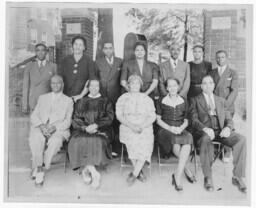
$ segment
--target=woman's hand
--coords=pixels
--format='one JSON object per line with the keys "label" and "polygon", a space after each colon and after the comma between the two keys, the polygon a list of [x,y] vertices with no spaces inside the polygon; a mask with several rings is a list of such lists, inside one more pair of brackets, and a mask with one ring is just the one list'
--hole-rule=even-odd
{"label": "woman's hand", "polygon": [[175,134],[180,134],[182,131],[180,127],[170,126],[168,129],[169,131]]}
{"label": "woman's hand", "polygon": [[92,124],[90,125],[85,128],[86,132],[90,133],[91,134],[96,133],[98,129],[98,125],[96,124]]}
{"label": "woman's hand", "polygon": [[140,134],[143,130],[142,127],[141,127],[137,125],[131,125],[130,128],[135,132]]}

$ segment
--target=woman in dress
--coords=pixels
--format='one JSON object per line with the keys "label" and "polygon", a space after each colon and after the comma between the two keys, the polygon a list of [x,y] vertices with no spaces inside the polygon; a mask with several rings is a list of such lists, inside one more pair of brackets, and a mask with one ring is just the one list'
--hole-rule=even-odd
{"label": "woman in dress", "polygon": [[128,156],[132,163],[134,170],[128,176],[127,181],[128,185],[132,185],[138,179],[143,182],[145,182],[146,178],[142,171],[142,169],[145,163],[146,162],[150,163],[153,149],[154,142],[153,127],[152,125],[156,118],[155,109],[152,99],[145,94],[140,92],[140,90],[143,84],[140,76],[136,75],[129,76],[128,83],[129,91],[121,96],[118,100],[116,106],[116,115],[121,124],[120,127],[120,141],[126,145]]}
{"label": "woman in dress", "polygon": [[59,74],[63,77],[64,83],[64,88],[63,92],[68,96],[72,97],[74,102],[80,99],[88,93],[88,80],[97,78],[97,69],[95,64],[88,56],[84,54],[86,50],[87,46],[86,39],[81,36],[77,36],[72,39],[72,44],[73,54],[68,56],[63,59],[60,65],[59,70]]}
{"label": "woman in dress", "polygon": [[82,172],[83,179],[86,184],[91,184],[92,187],[96,189],[100,186],[100,180],[101,176],[99,172],[96,170],[96,166],[106,165],[111,157],[111,148],[110,144],[113,138],[112,133],[112,126],[111,126],[114,116],[114,112],[110,103],[107,98],[101,96],[99,92],[99,80],[90,80],[89,83],[89,94],[85,97],[80,100],[76,103],[73,118],[72,125],[73,129],[71,135],[71,139],[68,146],[68,151],[72,168],[75,169],[81,168]]}
{"label": "woman in dress", "polygon": [[193,143],[193,136],[185,129],[188,125],[187,114],[187,104],[184,98],[178,95],[179,83],[178,79],[170,78],[166,82],[166,87],[168,94],[164,97],[160,99],[157,105],[157,123],[160,127],[159,131],[157,136],[159,145],[161,150],[164,154],[168,154],[172,150],[175,156],[179,159],[178,166],[176,172],[172,176],[172,183],[177,191],[181,191],[183,189],[181,183],[181,179],[183,170],[188,180],[192,183],[195,182],[195,178],[191,172],[185,167],[189,157],[191,150],[191,146]]}
{"label": "woman in dress", "polygon": [[152,98],[153,98],[158,95],[157,94],[158,77],[158,73],[159,73],[158,67],[155,63],[147,61],[145,57],[146,53],[146,46],[144,43],[140,42],[136,42],[135,46],[134,47],[135,59],[134,59],[124,62],[122,69],[121,78],[121,84],[127,92],[129,89],[127,81],[130,76],[134,74],[140,76],[143,82],[141,89],[141,92],[143,92],[147,95],[148,95]]}

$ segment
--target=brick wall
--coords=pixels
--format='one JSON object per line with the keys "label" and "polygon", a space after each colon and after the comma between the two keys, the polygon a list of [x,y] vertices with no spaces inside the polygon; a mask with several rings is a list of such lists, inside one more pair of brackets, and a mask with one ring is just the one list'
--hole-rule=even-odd
{"label": "brick wall", "polygon": [[[69,16],[67,17],[62,17],[62,42],[57,44],[57,55],[56,53],[57,63],[58,63],[67,55],[71,54],[72,52],[72,47],[71,42],[72,38],[76,36],[76,35],[80,35],[87,39],[87,49],[86,53],[89,57],[93,58],[93,21],[86,17],[73,17]],[[73,23],[80,23],[81,25],[81,33],[77,34],[67,34],[67,24],[71,24]]]}
{"label": "brick wall", "polygon": [[239,87],[240,91],[244,91],[246,84],[245,76],[246,70],[246,38],[240,35],[241,29],[239,26],[240,22],[239,21],[239,10],[223,10],[221,11],[205,11],[204,14],[205,19],[204,24],[204,37],[205,55],[205,59],[211,61],[215,67],[216,66],[215,55],[216,51],[223,49],[227,51],[229,55],[229,59],[230,65],[233,69],[238,71],[239,77]]}

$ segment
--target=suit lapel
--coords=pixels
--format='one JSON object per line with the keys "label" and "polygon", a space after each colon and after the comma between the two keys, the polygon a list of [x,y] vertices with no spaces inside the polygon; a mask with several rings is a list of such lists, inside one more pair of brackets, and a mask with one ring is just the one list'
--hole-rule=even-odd
{"label": "suit lapel", "polygon": [[[224,81],[225,83],[225,81],[228,77],[230,73],[230,70],[228,66],[227,67],[223,73],[220,77],[218,83],[216,84],[216,88],[217,88],[223,84]],[[217,70],[217,75],[218,73],[218,68]]]}
{"label": "suit lapel", "polygon": [[208,115],[209,113],[208,106],[204,96],[202,93],[200,96],[200,103],[201,107],[205,110],[205,113],[206,111]]}

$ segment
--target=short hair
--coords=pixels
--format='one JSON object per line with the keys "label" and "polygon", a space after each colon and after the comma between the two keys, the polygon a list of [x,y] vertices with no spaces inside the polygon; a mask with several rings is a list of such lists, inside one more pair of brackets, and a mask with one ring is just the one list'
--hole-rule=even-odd
{"label": "short hair", "polygon": [[103,49],[105,45],[106,44],[112,44],[113,48],[114,46],[113,41],[106,40],[102,43]]}
{"label": "short hair", "polygon": [[134,46],[134,52],[138,46],[142,46],[144,49],[146,53],[147,51],[147,47],[145,43],[141,41],[137,41]]}
{"label": "short hair", "polygon": [[169,49],[170,49],[175,46],[178,46],[179,50],[181,48],[180,44],[176,43],[178,42],[174,42],[169,45]]}
{"label": "short hair", "polygon": [[208,74],[204,76],[203,77],[201,83],[202,84],[204,79],[208,77],[212,79],[213,83],[214,81],[214,80],[212,76]]}
{"label": "short hair", "polygon": [[223,50],[218,50],[215,55],[217,56],[219,53],[224,53],[227,58],[228,56],[228,55],[227,51]]}
{"label": "short hair", "polygon": [[194,50],[196,48],[201,48],[204,53],[205,48],[204,50],[204,48],[205,47],[199,44],[195,44],[197,45],[194,45],[192,49]]}
{"label": "short hair", "polygon": [[143,86],[143,82],[140,76],[135,74],[134,74],[130,76],[129,76],[128,80],[128,84],[130,84],[132,81],[137,80],[139,81],[140,85],[141,88]]}
{"label": "short hair", "polygon": [[51,82],[53,78],[58,78],[62,83],[63,86],[64,84],[64,82],[63,77],[57,74],[53,75],[51,78]]}
{"label": "short hair", "polygon": [[180,87],[180,81],[176,78],[168,77],[170,78],[167,78],[166,82],[165,80],[165,88],[167,88],[168,82],[171,80],[176,81],[176,82]]}
{"label": "short hair", "polygon": [[35,49],[40,46],[45,47],[43,48],[47,51],[48,48],[47,47],[44,43],[38,43],[35,45]]}
{"label": "short hair", "polygon": [[77,36],[74,37],[74,39],[73,37],[71,42],[73,47],[75,41],[78,39],[82,40],[84,44],[85,50],[87,50],[87,42],[85,38],[79,35]]}

